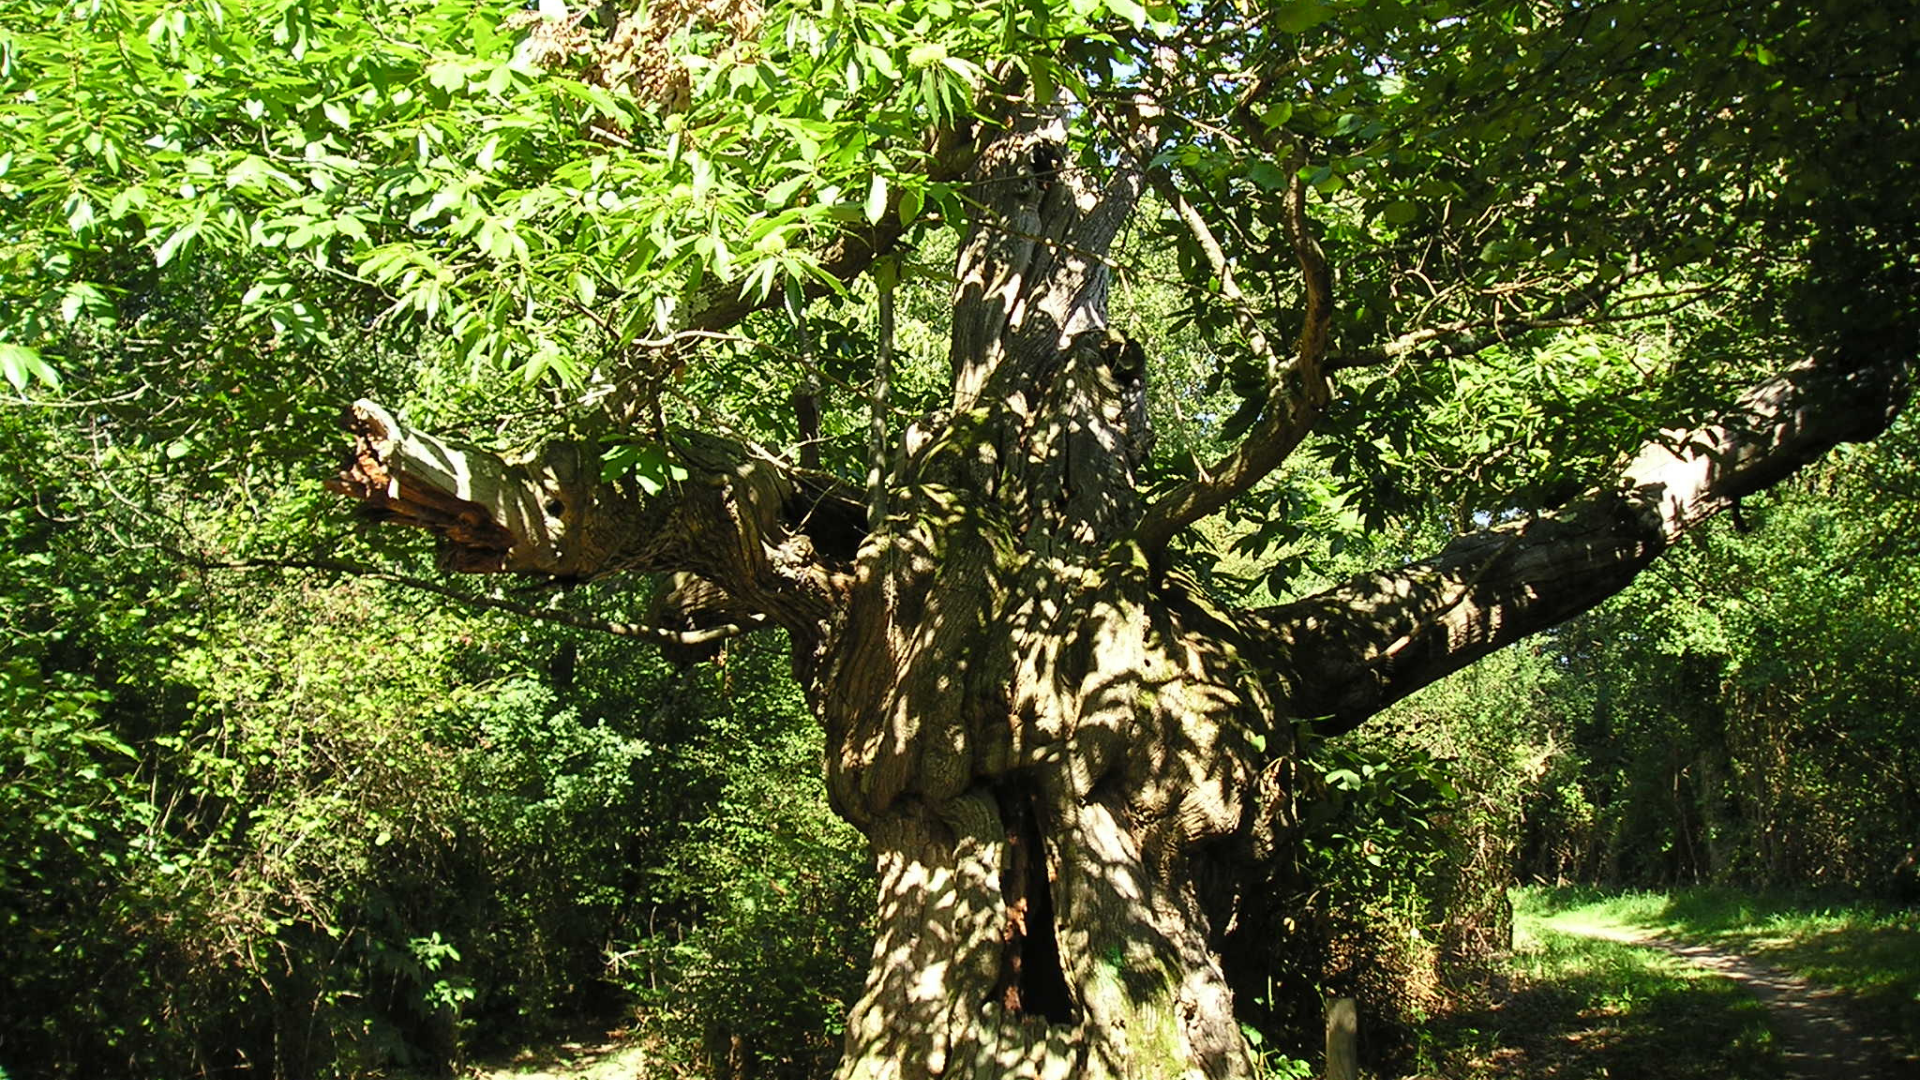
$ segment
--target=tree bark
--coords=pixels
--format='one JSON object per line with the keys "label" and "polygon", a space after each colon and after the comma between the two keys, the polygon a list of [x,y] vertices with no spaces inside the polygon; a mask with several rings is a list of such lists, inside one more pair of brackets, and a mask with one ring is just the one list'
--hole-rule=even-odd
{"label": "tree bark", "polygon": [[1287,707],[1294,716],[1326,719],[1325,732],[1347,731],[1387,705],[1513,641],[1556,625],[1618,592],[1684,532],[1786,477],[1842,442],[1868,440],[1883,432],[1906,399],[1907,356],[1831,354],[1796,362],[1780,375],[1750,390],[1718,420],[1695,429],[1665,431],[1634,454],[1613,486],[1588,493],[1561,510],[1461,535],[1433,559],[1359,577],[1311,598],[1254,613],[1265,658],[1288,675]]}
{"label": "tree bark", "polygon": [[[581,579],[619,570],[690,574],[681,587],[731,624],[760,615],[790,633],[798,677],[825,729],[832,805],[870,838],[879,879],[879,930],[867,986],[849,1020],[842,1077],[1246,1077],[1253,1073],[1221,944],[1262,924],[1263,876],[1297,816],[1287,781],[1295,719],[1324,718],[1337,730],[1499,646],[1579,612],[1621,588],[1681,532],[1843,441],[1877,434],[1900,401],[1906,358],[1825,357],[1803,363],[1754,391],[1719,422],[1652,442],[1623,469],[1620,482],[1554,513],[1463,535],[1433,559],[1359,578],[1308,600],[1263,611],[1220,610],[1159,564],[1161,534],[1224,495],[1209,489],[1144,508],[1135,481],[1151,437],[1141,405],[1139,348],[1105,327],[1106,249],[1144,183],[1126,154],[1103,177],[1060,169],[1060,119],[1040,112],[1005,126],[970,160],[985,204],[960,253],[952,351],[953,408],[910,447],[876,522],[843,490],[738,443],[689,435],[671,447],[687,478],[649,496],[628,481],[602,482],[592,446],[564,442],[514,462],[415,433],[369,402],[350,411],[356,450],[335,487],[387,519],[435,530],[449,570],[522,572]],[[1303,343],[1305,405],[1275,413],[1310,422],[1323,342]],[[1285,454],[1265,451],[1231,490],[1245,490]],[[681,611],[675,629],[703,625]]]}
{"label": "tree bark", "polygon": [[1242,1076],[1249,1071],[1225,976],[1214,950],[1223,912],[1206,910],[1199,885],[1206,844],[1251,834],[1256,810],[1286,814],[1284,794],[1259,772],[1263,757],[1281,752],[1266,691],[1245,669],[1201,606],[1153,584],[1145,562],[1113,556],[1081,563],[1038,556],[962,523],[952,530],[922,523],[862,561],[871,566],[898,558],[904,572],[871,576],[853,598],[852,631],[823,676],[821,710],[828,724],[830,789],[837,807],[872,837],[880,882],[880,923],[870,982],[850,1024],[843,1076],[1034,1075]]}

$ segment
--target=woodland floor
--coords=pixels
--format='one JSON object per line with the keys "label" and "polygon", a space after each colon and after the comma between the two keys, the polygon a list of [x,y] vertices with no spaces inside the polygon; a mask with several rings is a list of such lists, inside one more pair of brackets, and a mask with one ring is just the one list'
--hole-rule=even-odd
{"label": "woodland floor", "polygon": [[[1920,932],[1912,917],[1867,928],[1822,927],[1815,918],[1743,917],[1718,921],[1745,932],[1703,932],[1715,919],[1675,917],[1670,912],[1683,903],[1638,896],[1626,901],[1520,906],[1513,958],[1477,1000],[1435,1020],[1422,1035],[1420,1077],[1447,1080],[1523,1077],[1544,1080],[1909,1080],[1920,1077],[1920,1058],[1911,1031],[1920,1014]],[[1820,965],[1812,957],[1838,949],[1834,938],[1856,930],[1875,946],[1871,954],[1852,941],[1856,966]],[[1826,985],[1783,970],[1788,966],[1818,974]],[[1762,921],[1777,929],[1770,937],[1751,932]],[[1662,904],[1670,911],[1665,917],[1651,913]]]}
{"label": "woodland floor", "polygon": [[474,1080],[640,1080],[644,1078],[677,1076],[676,1072],[652,1065],[647,1046],[630,1040],[614,1039],[578,1039],[520,1053],[507,1060],[476,1066],[464,1074]]}
{"label": "woodland floor", "polygon": [[[1920,916],[1912,913],[1863,925],[1856,919],[1754,910],[1746,900],[1737,915],[1727,915],[1728,897],[1641,896],[1592,900],[1537,894],[1520,897],[1514,955],[1481,989],[1429,1024],[1419,1035],[1418,1067],[1403,1075],[1424,1080],[1912,1080],[1920,1075]],[[532,1050],[467,1072],[471,1080],[645,1080],[696,1075],[637,1041],[584,1038]]]}

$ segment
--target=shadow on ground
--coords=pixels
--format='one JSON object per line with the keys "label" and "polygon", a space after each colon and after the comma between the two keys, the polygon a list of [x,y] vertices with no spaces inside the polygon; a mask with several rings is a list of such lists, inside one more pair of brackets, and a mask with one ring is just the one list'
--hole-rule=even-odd
{"label": "shadow on ground", "polygon": [[1814,985],[1843,991],[1846,1010],[1870,1030],[1886,1033],[1914,1076],[1920,1076],[1920,909],[1875,908],[1857,903],[1829,909],[1818,900],[1794,896],[1750,896],[1719,889],[1700,889],[1671,895],[1660,914],[1661,933],[1749,957],[1765,965],[1797,973]]}
{"label": "shadow on ground", "polygon": [[1668,956],[1629,945],[1543,930],[1520,942],[1510,987],[1493,989],[1484,1003],[1434,1020],[1425,1031],[1424,1074],[1463,1080],[1497,1077],[1524,1077],[1542,1080],[1777,1080],[1781,1064],[1762,1005],[1736,986]]}

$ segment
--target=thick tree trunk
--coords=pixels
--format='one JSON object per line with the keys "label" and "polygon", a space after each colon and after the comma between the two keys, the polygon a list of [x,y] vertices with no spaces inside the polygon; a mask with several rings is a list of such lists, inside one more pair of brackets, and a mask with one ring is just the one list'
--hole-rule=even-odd
{"label": "thick tree trunk", "polygon": [[830,790],[837,808],[870,836],[879,877],[879,931],[869,983],[850,1020],[842,1077],[1248,1076],[1251,1067],[1215,944],[1227,913],[1207,907],[1200,886],[1207,845],[1249,835],[1284,802],[1261,768],[1284,749],[1271,723],[1271,691],[1236,657],[1231,626],[1159,574],[1126,535],[1141,520],[1133,473],[1147,444],[1138,349],[1105,329],[1106,246],[1139,194],[1140,177],[1123,169],[1100,185],[1060,173],[1057,124],[1033,116],[983,151],[978,175],[991,201],[962,250],[953,342],[954,415],[906,460],[889,502],[891,516],[861,550],[841,621],[827,637],[813,688],[828,733]]}
{"label": "thick tree trunk", "polygon": [[854,602],[854,623],[825,680],[821,703],[832,751],[829,780],[836,805],[872,839],[880,886],[880,922],[869,985],[851,1019],[842,1076],[1242,1076],[1249,1066],[1215,943],[1222,913],[1204,909],[1197,876],[1207,842],[1248,835],[1257,810],[1282,807],[1282,793],[1261,782],[1260,761],[1279,752],[1265,689],[1252,682],[1202,610],[1151,590],[1143,565],[1115,558],[1078,563],[1034,557],[993,536],[923,524],[862,559],[876,571]]}
{"label": "thick tree trunk", "polygon": [[1215,475],[1143,508],[1134,477],[1148,447],[1139,349],[1105,328],[1105,252],[1142,188],[1126,161],[1100,182],[1060,169],[1058,121],[1036,115],[998,130],[972,160],[985,207],[961,252],[954,320],[952,409],[907,446],[877,523],[828,481],[722,440],[694,436],[673,447],[689,478],[654,496],[600,478],[590,448],[563,443],[514,463],[410,432],[371,403],[354,409],[355,456],[334,486],[387,518],[438,532],[449,568],[588,577],[618,570],[690,574],[673,593],[706,610],[677,612],[661,634],[694,645],[714,623],[778,625],[792,636],[796,673],[826,729],[829,789],[836,809],[870,837],[880,883],[879,930],[870,977],[848,1025],[843,1077],[1240,1077],[1252,1073],[1229,979],[1263,973],[1245,956],[1223,964],[1221,943],[1267,937],[1262,884],[1295,813],[1286,781],[1296,717],[1348,725],[1500,645],[1556,623],[1620,589],[1681,531],[1844,441],[1876,435],[1903,397],[1905,356],[1806,361],[1750,393],[1725,421],[1651,444],[1610,487],[1559,512],[1461,537],[1434,559],[1363,576],[1316,597],[1264,612],[1220,612],[1160,565],[1167,536],[1265,476],[1317,415],[1328,282],[1296,184],[1290,240],[1309,280],[1309,325],[1292,366],[1268,357],[1297,396]]}

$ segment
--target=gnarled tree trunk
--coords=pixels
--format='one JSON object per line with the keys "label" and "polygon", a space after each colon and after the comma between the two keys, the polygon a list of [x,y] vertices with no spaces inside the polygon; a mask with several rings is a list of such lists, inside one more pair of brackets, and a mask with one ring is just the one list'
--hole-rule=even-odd
{"label": "gnarled tree trunk", "polygon": [[1139,175],[1123,171],[1098,191],[1048,169],[1054,135],[1043,120],[998,142],[981,158],[982,189],[998,193],[962,251],[953,345],[954,415],[904,462],[887,523],[866,542],[810,687],[828,732],[830,790],[835,806],[871,838],[880,879],[880,919],[871,978],[850,1022],[842,1076],[1242,1076],[1250,1070],[1194,864],[1205,844],[1247,834],[1256,807],[1281,804],[1260,768],[1279,751],[1271,690],[1237,655],[1232,627],[1159,573],[1129,533],[1141,520],[1133,473],[1147,441],[1137,349],[1104,329],[1106,243],[1139,194]]}
{"label": "gnarled tree trunk", "polygon": [[1039,114],[992,137],[973,163],[986,204],[959,257],[951,409],[904,448],[877,528],[843,489],[741,446],[701,437],[675,447],[690,478],[652,497],[582,466],[583,450],[560,445],[513,463],[413,433],[369,403],[355,410],[356,458],[335,486],[397,521],[431,527],[444,538],[450,568],[586,576],[618,569],[692,574],[732,626],[760,617],[792,636],[796,672],[827,732],[829,789],[835,808],[870,838],[879,876],[879,930],[869,982],[849,1021],[843,1077],[1238,1077],[1252,1072],[1220,947],[1257,920],[1265,861],[1295,818],[1287,783],[1295,719],[1322,719],[1339,729],[1503,644],[1556,623],[1620,589],[1684,529],[1844,441],[1876,435],[1897,405],[1906,357],[1820,357],[1752,391],[1722,422],[1654,442],[1611,485],[1548,515],[1464,535],[1433,559],[1365,576],[1298,603],[1261,611],[1221,610],[1164,567],[1166,539],[1271,471],[1327,401],[1320,364],[1331,275],[1315,246],[1296,179],[1289,239],[1306,280],[1307,324],[1291,360],[1270,357],[1276,401],[1244,450],[1160,501],[1144,506],[1134,477],[1149,444],[1138,347],[1105,327],[1106,251],[1144,183],[1125,158],[1098,184],[1058,169],[1058,120]]}
{"label": "gnarled tree trunk", "polygon": [[1284,794],[1261,769],[1282,748],[1270,695],[1232,647],[1233,630],[1174,586],[1155,587],[1147,565],[1126,548],[1079,558],[1033,551],[1011,541],[1000,522],[967,517],[905,524],[898,539],[868,547],[845,638],[817,685],[830,743],[829,780],[835,805],[872,838],[880,879],[880,926],[870,981],[849,1028],[845,1076],[1020,1075],[1243,1075],[1248,1066],[1216,948],[1220,913],[1204,904],[1199,867],[1210,842],[1252,838],[1256,815],[1284,814]]}

